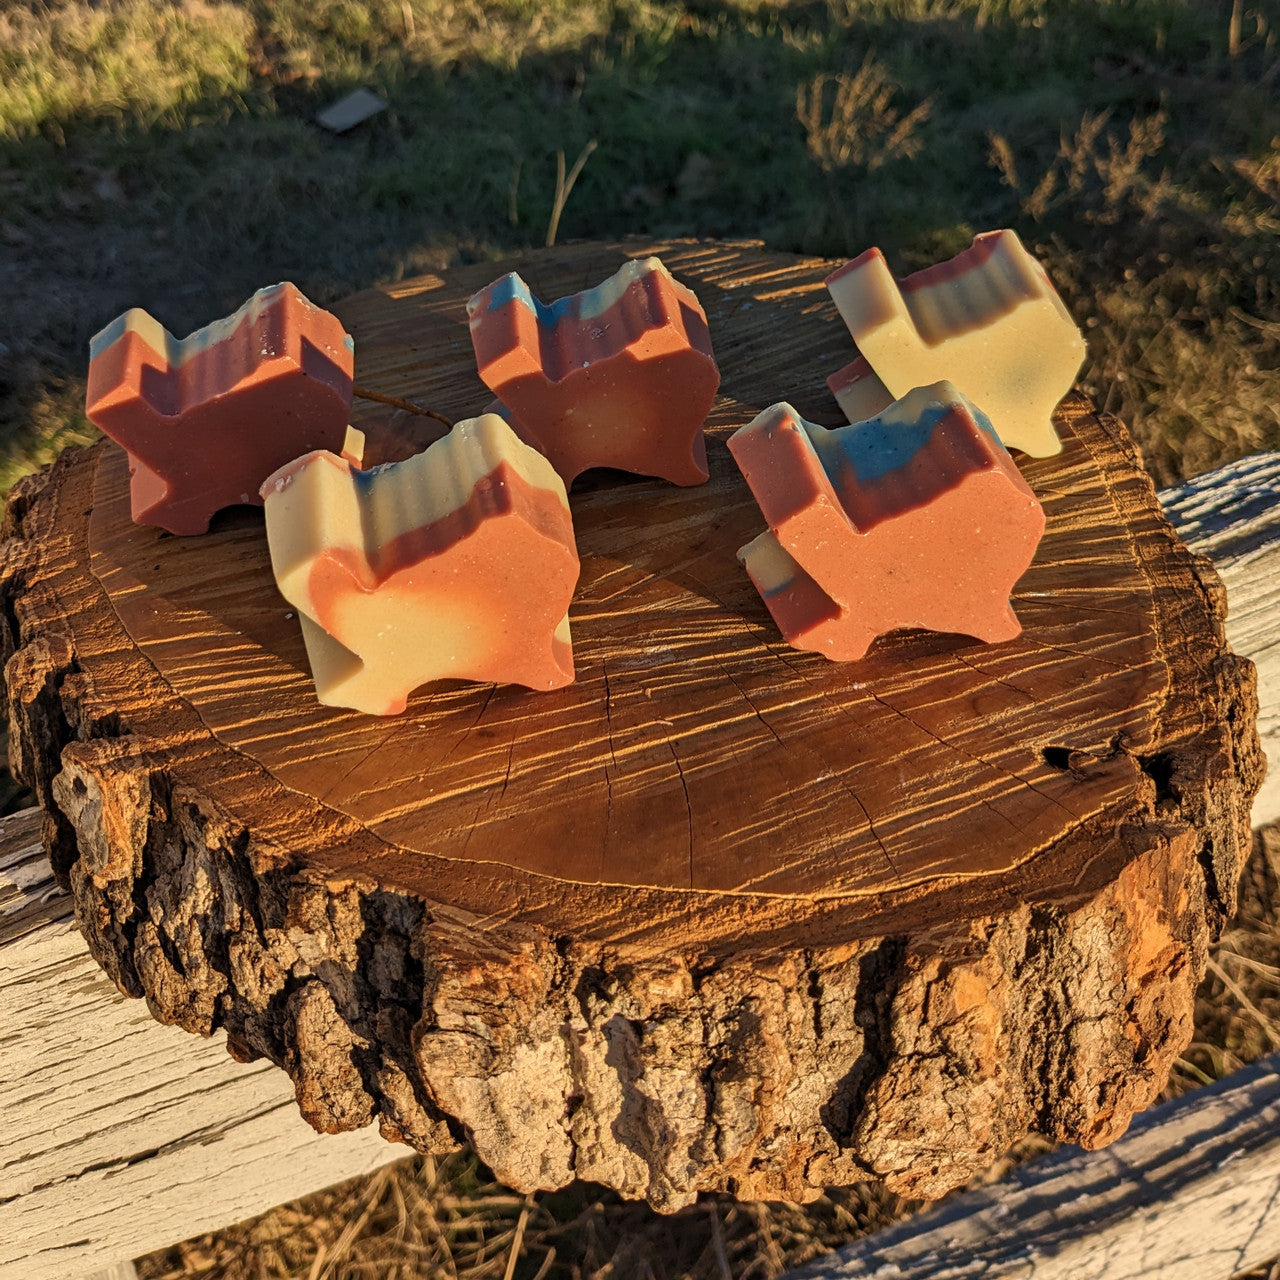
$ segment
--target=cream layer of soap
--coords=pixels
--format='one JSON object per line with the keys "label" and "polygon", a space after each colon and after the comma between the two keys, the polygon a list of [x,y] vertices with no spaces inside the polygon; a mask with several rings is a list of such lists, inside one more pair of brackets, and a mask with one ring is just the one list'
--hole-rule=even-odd
{"label": "cream layer of soap", "polygon": [[291,283],[261,289],[236,312],[179,341],[142,308],[125,312],[91,340],[86,415],[130,455],[132,516],[136,522],[187,535],[204,533],[214,512],[232,504],[259,504],[258,487],[269,473],[306,451],[341,447],[352,398],[353,345],[335,317],[310,303]]}
{"label": "cream layer of soap", "polygon": [[883,382],[885,402],[938,380],[950,380],[989,417],[1004,445],[1040,457],[1056,454],[1062,447],[1051,422],[1052,411],[1071,387],[1086,355],[1083,338],[1039,263],[1028,253],[1013,230],[979,234],[970,248],[950,260],[896,281],[879,249],[871,249],[833,273],[825,283],[863,357],[827,380],[852,423],[863,420],[878,396],[872,378]]}
{"label": "cream layer of soap", "polygon": [[1030,564],[1044,527],[1043,510],[984,415],[947,381],[911,391],[876,418],[833,431],[807,422],[785,403],[772,406],[731,437],[728,444],[770,527],[738,554],[788,643],[840,661],[861,658],[877,635],[906,626],[961,633],[991,642],[1015,637],[1021,628],[1008,600],[1013,585]]}
{"label": "cream layer of soap", "polygon": [[567,485],[588,468],[607,467],[660,477],[682,485],[702,484],[708,477],[702,425],[714,401],[719,379],[704,313],[693,292],[675,280],[657,257],[631,261],[599,286],[548,305],[538,301],[515,272],[494,282],[469,300],[470,330],[480,376],[501,402],[514,430],[549,459]]}
{"label": "cream layer of soap", "polygon": [[412,689],[441,677],[518,684],[540,690],[570,684],[574,674],[567,612],[580,568],[564,485],[545,458],[519,440],[500,417],[486,415],[458,423],[448,435],[407,460],[361,472],[349,458],[318,450],[270,475],[262,488],[272,565],[281,594],[299,611],[319,701],[375,714],[398,714]]}

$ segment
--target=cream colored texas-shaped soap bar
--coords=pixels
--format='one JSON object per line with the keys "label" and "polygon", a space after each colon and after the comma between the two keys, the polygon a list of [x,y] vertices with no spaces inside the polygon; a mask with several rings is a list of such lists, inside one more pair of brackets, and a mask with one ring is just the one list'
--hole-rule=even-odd
{"label": "cream colored texas-shaped soap bar", "polygon": [[872,248],[827,277],[826,285],[863,358],[834,374],[827,382],[852,423],[866,419],[915,388],[948,379],[989,418],[1004,445],[1039,458],[1058,453],[1062,447],[1051,421],[1054,408],[1071,387],[1086,355],[1083,338],[1044,271],[1011,229],[978,234],[971,247],[950,260],[895,281],[880,250]]}
{"label": "cream colored texas-shaped soap bar", "polygon": [[276,471],[262,486],[272,567],[282,596],[298,610],[319,702],[383,715],[403,712],[408,694],[421,684],[444,678],[519,684],[543,691],[568,684],[575,678],[567,612],[580,570],[564,484],[546,459],[519,440],[503,420],[491,414],[458,423],[447,436],[409,459],[362,472],[349,458],[317,450]]}

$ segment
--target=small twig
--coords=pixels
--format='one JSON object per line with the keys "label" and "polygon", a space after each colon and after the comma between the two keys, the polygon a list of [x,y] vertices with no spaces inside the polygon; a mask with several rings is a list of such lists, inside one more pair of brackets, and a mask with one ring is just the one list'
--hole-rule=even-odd
{"label": "small twig", "polygon": [[721,1276],[721,1280],[733,1280],[732,1272],[728,1261],[718,1209],[714,1205],[710,1206],[713,1247]]}
{"label": "small twig", "polygon": [[1224,939],[1220,945],[1217,954],[1219,960],[1230,958],[1257,973],[1272,980],[1274,984],[1280,977],[1280,968],[1260,962],[1233,950],[1228,944],[1228,940]]}
{"label": "small twig", "polygon": [[440,1198],[440,1204],[447,1209],[467,1209],[477,1213],[487,1210],[511,1208],[527,1204],[525,1198],[512,1195],[499,1194],[489,1195],[445,1195]]}
{"label": "small twig", "polygon": [[513,1280],[529,1217],[532,1200],[530,1196],[522,1208],[515,1230],[505,1268],[503,1280]]}
{"label": "small twig", "polygon": [[1260,1011],[1240,986],[1226,971],[1215,957],[1210,957],[1208,964],[1209,969],[1237,999],[1248,1014],[1250,1014],[1272,1048],[1280,1047],[1280,1035],[1274,1022],[1265,1014]]}
{"label": "small twig", "polygon": [[385,1167],[373,1179],[366,1193],[363,1209],[356,1221],[348,1223],[333,1246],[329,1250],[322,1249],[313,1263],[307,1280],[326,1280],[333,1275],[337,1265],[343,1258],[367,1223],[377,1207],[390,1175],[390,1169]]}
{"label": "small twig", "polygon": [[1215,1083],[1215,1079],[1203,1071],[1193,1063],[1183,1057],[1176,1062],[1176,1067],[1195,1078],[1202,1085],[1207,1086]]}
{"label": "small twig", "polygon": [[554,246],[560,218],[572,190],[587,160],[597,146],[597,142],[593,139],[586,144],[566,177],[564,151],[557,151],[557,171],[556,192],[545,241],[547,247]]}
{"label": "small twig", "polygon": [[329,1257],[329,1247],[322,1242],[318,1244],[317,1251],[308,1274],[307,1280],[316,1280]]}
{"label": "small twig", "polygon": [[398,1178],[392,1178],[389,1185],[396,1202],[397,1212],[395,1239],[398,1244],[403,1244],[406,1237],[406,1230],[409,1223],[409,1210]]}
{"label": "small twig", "polygon": [[556,1258],[556,1250],[554,1246],[551,1246],[548,1251],[533,1278],[533,1280],[545,1280],[545,1277],[550,1270]]}
{"label": "small twig", "polygon": [[353,385],[352,392],[355,397],[385,404],[418,415],[435,419],[451,429],[455,424],[442,414],[419,406],[412,402],[402,398],[390,396],[364,388],[358,385]]}
{"label": "small twig", "polygon": [[517,156],[514,161],[512,175],[509,187],[509,201],[508,216],[509,224],[513,227],[518,227],[518,189],[524,156]]}

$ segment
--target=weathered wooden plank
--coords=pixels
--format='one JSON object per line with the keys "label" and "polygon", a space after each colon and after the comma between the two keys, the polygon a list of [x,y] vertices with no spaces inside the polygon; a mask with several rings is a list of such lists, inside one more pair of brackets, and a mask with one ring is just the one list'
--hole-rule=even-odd
{"label": "weathered wooden plank", "polygon": [[1280,453],[1257,454],[1224,466],[1159,495],[1166,515],[1191,550],[1210,556],[1227,589],[1229,604],[1226,633],[1235,651],[1251,658],[1257,667],[1259,704],[1258,733],[1271,768],[1253,804],[1252,821],[1255,828],[1280,818],[1280,560]]}
{"label": "weathered wooden plank", "polygon": [[373,1128],[334,1137],[317,1134],[301,1119],[288,1077],[268,1062],[242,1066],[228,1057],[221,1032],[206,1042],[154,1021],[143,1002],[121,996],[88,954],[73,921],[70,899],[55,886],[39,842],[38,810],[0,819],[0,1116],[0,1274],[7,1280],[62,1280],[253,1215],[286,1200],[371,1170],[406,1154],[405,1148],[385,1142]]}
{"label": "weathered wooden plank", "polygon": [[789,1274],[786,1280],[1097,1280],[1157,1277],[1161,1280],[1224,1280],[1280,1253],[1280,1054],[1138,1117],[1126,1137],[1102,1151],[1083,1153],[1073,1147],[1024,1165],[996,1185],[966,1193]]}

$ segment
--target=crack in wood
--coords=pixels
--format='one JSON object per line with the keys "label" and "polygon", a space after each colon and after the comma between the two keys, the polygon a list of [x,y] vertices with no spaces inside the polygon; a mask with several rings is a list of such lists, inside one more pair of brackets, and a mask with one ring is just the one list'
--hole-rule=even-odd
{"label": "crack in wood", "polygon": [[693,815],[689,790],[683,767],[670,736],[666,737],[666,745],[670,751],[677,770],[684,796],[688,831],[688,888],[694,888],[694,838]]}

